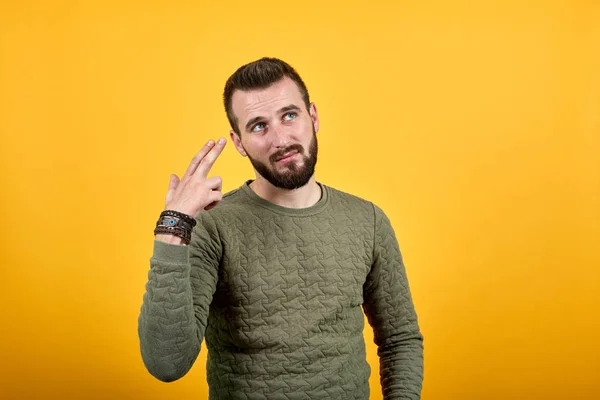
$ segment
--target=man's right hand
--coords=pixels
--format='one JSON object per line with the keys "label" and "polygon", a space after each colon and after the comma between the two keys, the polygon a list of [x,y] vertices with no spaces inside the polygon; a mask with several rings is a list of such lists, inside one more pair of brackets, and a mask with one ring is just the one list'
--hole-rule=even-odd
{"label": "man's right hand", "polygon": [[[181,212],[194,218],[203,210],[208,210],[216,206],[222,198],[222,179],[218,176],[209,178],[207,177],[210,170],[225,146],[226,140],[222,138],[216,143],[211,140],[198,152],[192,160],[187,170],[181,179],[175,174],[171,175],[165,203],[165,210],[172,210]],[[182,244],[181,238],[171,235],[158,234],[155,239],[174,244]]]}

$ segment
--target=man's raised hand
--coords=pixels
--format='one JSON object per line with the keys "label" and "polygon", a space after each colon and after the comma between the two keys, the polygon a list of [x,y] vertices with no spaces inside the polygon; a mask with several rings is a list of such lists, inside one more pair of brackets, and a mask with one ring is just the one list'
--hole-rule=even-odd
{"label": "man's raised hand", "polygon": [[220,138],[216,144],[213,140],[208,141],[193,158],[181,180],[174,174],[171,175],[165,205],[165,210],[173,210],[181,212],[194,218],[203,210],[207,210],[216,206],[222,198],[222,179],[218,176],[207,178],[210,170],[225,146],[226,142],[225,138]]}

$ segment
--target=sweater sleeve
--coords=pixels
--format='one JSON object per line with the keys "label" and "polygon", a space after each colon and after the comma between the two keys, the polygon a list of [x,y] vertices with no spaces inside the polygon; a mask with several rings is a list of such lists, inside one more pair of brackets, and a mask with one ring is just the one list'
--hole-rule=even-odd
{"label": "sweater sleeve", "polygon": [[423,338],[418,325],[418,321],[411,296],[406,273],[398,243],[390,221],[380,208],[374,205],[375,221],[373,263],[364,286],[364,302],[363,307],[369,323],[372,327],[380,361],[380,380],[382,387],[384,400],[409,399],[420,399],[423,376]]}
{"label": "sweater sleeve", "polygon": [[146,289],[138,321],[138,332],[142,358],[145,366],[152,375],[161,381],[170,382],[183,377],[190,369],[199,354],[207,323],[210,304],[216,289],[218,277],[218,271],[222,253],[222,247],[217,229],[211,217],[203,213],[194,230],[189,246],[172,245],[155,240]]}

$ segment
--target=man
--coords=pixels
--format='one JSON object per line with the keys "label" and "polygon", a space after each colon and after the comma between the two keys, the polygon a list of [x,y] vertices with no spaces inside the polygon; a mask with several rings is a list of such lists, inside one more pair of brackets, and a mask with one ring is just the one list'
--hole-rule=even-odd
{"label": "man", "polygon": [[195,361],[204,338],[208,349],[207,374],[210,399],[369,399],[369,366],[366,360],[363,309],[373,330],[380,360],[381,382],[385,399],[420,399],[423,369],[422,340],[400,252],[390,221],[380,208],[367,201],[316,182],[314,170],[317,159],[319,120],[315,104],[310,102],[305,84],[292,67],[279,59],[264,58],[241,67],[227,80],[224,93],[225,107],[232,129],[229,135],[237,151],[252,162],[257,178],[222,196],[220,178],[207,175],[225,145],[225,140],[209,141],[192,160],[182,179],[172,174],[164,210],[157,224],[154,251],[139,321],[139,334],[143,361],[151,374],[162,381],[173,381],[185,375]]}

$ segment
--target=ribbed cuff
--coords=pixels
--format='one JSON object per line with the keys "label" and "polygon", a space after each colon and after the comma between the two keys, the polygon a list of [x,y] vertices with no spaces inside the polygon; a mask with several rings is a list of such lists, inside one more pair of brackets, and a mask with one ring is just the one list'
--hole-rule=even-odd
{"label": "ribbed cuff", "polygon": [[181,245],[169,244],[158,240],[154,240],[154,246],[152,259],[163,264],[187,264],[189,261],[189,246]]}

